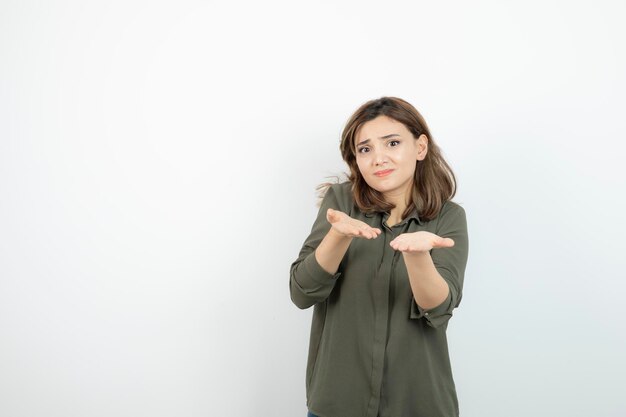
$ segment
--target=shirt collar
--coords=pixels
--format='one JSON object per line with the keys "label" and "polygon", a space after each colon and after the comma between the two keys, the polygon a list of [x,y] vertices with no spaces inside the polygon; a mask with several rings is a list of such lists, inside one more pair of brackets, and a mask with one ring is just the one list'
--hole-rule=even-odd
{"label": "shirt collar", "polygon": [[407,218],[410,219],[414,219],[417,223],[421,225],[423,224],[423,220],[419,218],[418,211],[416,207],[414,207],[410,213]]}
{"label": "shirt collar", "polygon": [[[398,224],[401,224],[407,222],[411,219],[414,219],[418,224],[423,225],[423,220],[419,218],[418,211],[416,207],[414,207],[408,216]],[[382,215],[382,218],[384,222],[389,216],[389,212],[385,212],[383,213],[375,213],[365,214],[366,217],[373,217],[377,215]]]}

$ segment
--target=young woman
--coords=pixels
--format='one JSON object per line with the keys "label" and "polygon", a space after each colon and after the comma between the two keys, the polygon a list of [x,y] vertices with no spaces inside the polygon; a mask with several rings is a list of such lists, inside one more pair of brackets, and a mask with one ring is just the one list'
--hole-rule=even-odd
{"label": "young woman", "polygon": [[306,390],[308,417],[459,417],[459,409],[447,346],[446,328],[453,311],[461,301],[464,276],[468,255],[468,237],[465,210],[451,199],[456,193],[456,179],[434,141],[422,116],[410,103],[395,97],[383,97],[365,103],[351,116],[342,133],[340,150],[351,171],[347,182],[326,185],[317,217],[299,255],[290,267],[290,293],[293,303],[302,309],[314,306],[306,372]]}

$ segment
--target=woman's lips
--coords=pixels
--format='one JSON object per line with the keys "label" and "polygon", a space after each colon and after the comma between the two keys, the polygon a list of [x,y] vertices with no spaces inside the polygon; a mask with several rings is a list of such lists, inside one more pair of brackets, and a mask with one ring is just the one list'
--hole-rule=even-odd
{"label": "woman's lips", "polygon": [[374,175],[378,176],[379,177],[383,177],[389,175],[392,171],[393,173],[393,169],[388,169],[390,170],[384,170],[375,172]]}

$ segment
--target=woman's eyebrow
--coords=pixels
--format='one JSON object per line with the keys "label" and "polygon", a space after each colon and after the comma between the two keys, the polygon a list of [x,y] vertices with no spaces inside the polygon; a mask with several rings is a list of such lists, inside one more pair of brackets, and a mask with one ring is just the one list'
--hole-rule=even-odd
{"label": "woman's eyebrow", "polygon": [[[390,135],[386,135],[378,138],[382,140],[397,136],[399,137],[401,135],[397,134],[388,134]],[[368,138],[358,143],[357,146],[368,143],[371,140]]]}

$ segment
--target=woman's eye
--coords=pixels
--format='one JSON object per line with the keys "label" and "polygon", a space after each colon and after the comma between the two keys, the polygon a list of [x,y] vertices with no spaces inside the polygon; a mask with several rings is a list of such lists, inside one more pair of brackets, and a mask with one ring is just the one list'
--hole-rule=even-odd
{"label": "woman's eye", "polygon": [[369,149],[364,147],[362,148],[361,148],[357,151],[360,153],[365,153],[363,152]]}
{"label": "woman's eye", "polygon": [[[389,144],[394,143],[398,144],[401,142],[397,140],[393,140],[389,142],[391,143]],[[398,145],[393,145],[396,146]]]}

